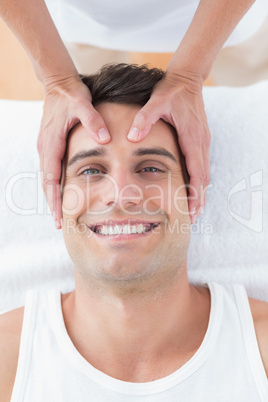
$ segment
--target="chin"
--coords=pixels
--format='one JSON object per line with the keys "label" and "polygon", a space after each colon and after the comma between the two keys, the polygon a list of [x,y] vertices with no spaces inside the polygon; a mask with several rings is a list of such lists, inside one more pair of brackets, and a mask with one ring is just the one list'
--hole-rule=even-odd
{"label": "chin", "polygon": [[83,265],[83,268],[80,264],[80,270],[78,267],[79,272],[83,271],[95,277],[100,278],[101,282],[105,281],[114,282],[124,282],[133,280],[136,278],[140,278],[144,275],[146,268],[145,266],[142,267],[138,264],[137,259],[124,258],[120,255],[115,255],[108,258],[110,259],[105,259],[95,255],[93,258],[92,254]]}

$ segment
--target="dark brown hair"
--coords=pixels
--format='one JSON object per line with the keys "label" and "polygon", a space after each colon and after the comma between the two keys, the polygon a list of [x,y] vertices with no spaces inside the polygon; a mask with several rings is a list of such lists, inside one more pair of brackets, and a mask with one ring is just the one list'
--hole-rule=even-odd
{"label": "dark brown hair", "polygon": [[106,65],[93,75],[85,76],[80,76],[85,85],[89,88],[92,96],[92,102],[93,106],[105,102],[110,102],[124,104],[134,104],[144,106],[150,98],[153,89],[157,82],[161,80],[164,76],[164,71],[156,68],[149,68],[145,65],[140,66],[132,64],[110,64]]}

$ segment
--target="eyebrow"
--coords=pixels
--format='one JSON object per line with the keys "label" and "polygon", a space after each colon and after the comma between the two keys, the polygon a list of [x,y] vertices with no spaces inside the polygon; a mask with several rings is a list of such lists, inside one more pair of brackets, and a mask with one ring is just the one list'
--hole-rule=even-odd
{"label": "eyebrow", "polygon": [[[67,165],[67,168],[71,167],[72,165],[81,160],[84,159],[91,157],[107,156],[107,152],[104,148],[100,147],[98,147],[93,149],[85,151],[81,151],[75,154],[69,161]],[[133,154],[135,156],[156,155],[164,156],[174,161],[174,162],[178,163],[178,161],[172,153],[168,151],[164,148],[158,147],[153,147],[151,148],[140,148],[134,151]]]}
{"label": "eyebrow", "polygon": [[99,147],[93,149],[85,151],[81,151],[75,154],[69,161],[67,165],[67,169],[68,168],[77,162],[83,159],[89,158],[90,157],[103,156],[107,155],[107,151],[103,148]]}
{"label": "eyebrow", "polygon": [[178,161],[172,153],[168,151],[164,148],[158,147],[155,147],[151,148],[140,148],[135,151],[134,151],[133,155],[137,156],[152,155],[158,155],[167,157],[176,162],[178,162]]}

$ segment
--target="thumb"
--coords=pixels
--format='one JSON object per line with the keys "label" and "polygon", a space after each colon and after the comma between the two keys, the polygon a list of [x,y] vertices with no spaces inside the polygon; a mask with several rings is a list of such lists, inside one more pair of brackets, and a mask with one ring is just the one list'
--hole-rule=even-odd
{"label": "thumb", "polygon": [[84,127],[85,127],[89,134],[96,142],[101,144],[109,142],[111,138],[107,128],[101,116],[92,105],[90,102],[87,106],[80,110],[79,116],[78,117]]}
{"label": "thumb", "polygon": [[137,142],[145,138],[148,134],[152,127],[161,117],[160,113],[157,109],[156,105],[148,101],[144,107],[139,110],[134,119],[133,123],[127,136],[130,141]]}

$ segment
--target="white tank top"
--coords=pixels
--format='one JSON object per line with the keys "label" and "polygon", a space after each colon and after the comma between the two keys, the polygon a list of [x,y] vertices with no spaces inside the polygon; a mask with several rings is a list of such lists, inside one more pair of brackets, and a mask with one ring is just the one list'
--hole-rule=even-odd
{"label": "white tank top", "polygon": [[61,308],[61,295],[59,291],[40,293],[30,291],[27,295],[22,333],[18,367],[11,402],[107,402],[132,402],[136,401],[165,402],[268,402],[268,382],[259,351],[247,295],[243,285],[222,285],[215,283],[208,284],[211,295],[211,308],[208,329],[201,345],[192,358],[174,373],[158,380],[142,383],[125,382],[111,377],[96,369],[85,360],[75,348],[66,331]]}
{"label": "white tank top", "polygon": [[[45,0],[51,15],[63,40],[68,42],[88,44],[103,48],[127,51],[148,52],[174,52],[185,34],[199,4],[199,0],[71,0]],[[268,0],[256,0],[252,7],[239,24],[225,45],[234,45],[247,39],[255,33],[268,15]]]}

